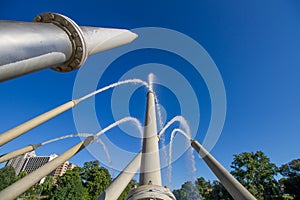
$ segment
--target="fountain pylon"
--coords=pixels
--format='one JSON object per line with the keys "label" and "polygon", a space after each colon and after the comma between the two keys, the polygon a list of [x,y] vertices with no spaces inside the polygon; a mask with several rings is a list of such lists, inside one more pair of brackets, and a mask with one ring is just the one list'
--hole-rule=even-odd
{"label": "fountain pylon", "polygon": [[176,199],[170,190],[166,187],[162,186],[160,166],[160,161],[158,143],[159,139],[157,133],[156,113],[155,104],[155,96],[154,92],[150,90],[147,94],[147,100],[145,122],[142,151],[141,166],[140,171],[139,186],[128,193],[126,200],[134,200],[155,199],[174,200]]}

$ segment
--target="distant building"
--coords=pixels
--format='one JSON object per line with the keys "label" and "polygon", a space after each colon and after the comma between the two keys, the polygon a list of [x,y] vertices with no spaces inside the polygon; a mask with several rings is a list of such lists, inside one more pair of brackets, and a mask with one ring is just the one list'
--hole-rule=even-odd
{"label": "distant building", "polygon": [[58,167],[54,172],[54,175],[53,176],[55,180],[58,176],[62,176],[65,172],[66,173],[67,170],[71,170],[75,167],[77,166],[73,164],[68,161],[65,162]]}
{"label": "distant building", "polygon": [[29,174],[39,168],[47,163],[57,157],[57,155],[55,154],[53,154],[49,156],[39,156],[31,157],[27,158],[23,166],[22,171],[26,171],[28,175]]}
{"label": "distant building", "polygon": [[[53,154],[49,156],[36,156],[35,151],[31,151],[33,152],[28,153],[10,160],[6,163],[6,166],[11,166],[14,168],[17,175],[22,171],[26,171],[27,173],[28,174],[34,171],[52,160],[58,156],[55,154]],[[67,170],[70,170],[77,166],[73,164],[68,161],[67,161],[62,164],[55,170],[51,173],[48,175],[54,176],[55,180],[58,176],[62,176]],[[44,177],[40,182],[41,184],[44,180]]]}
{"label": "distant building", "polygon": [[70,163],[68,167],[68,170],[72,170],[76,167],[78,166],[72,163]]}
{"label": "distant building", "polygon": [[6,164],[6,166],[11,166],[15,169],[15,173],[18,175],[22,170],[27,158],[34,157],[36,156],[35,151],[34,151],[27,153],[23,155],[17,157],[8,161]]}

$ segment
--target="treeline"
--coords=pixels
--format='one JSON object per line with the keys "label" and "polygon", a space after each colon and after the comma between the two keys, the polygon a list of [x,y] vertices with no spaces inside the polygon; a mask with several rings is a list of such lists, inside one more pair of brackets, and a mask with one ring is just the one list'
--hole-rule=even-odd
{"label": "treeline", "polygon": [[[52,176],[47,176],[45,180],[42,184],[37,184],[31,188],[23,194],[19,196],[19,198],[29,200],[45,199],[46,200],[95,200],[108,186],[112,181],[111,175],[107,169],[103,167],[100,167],[98,161],[93,161],[89,162],[85,162],[83,167],[76,167],[72,170],[68,170],[64,175],[59,177],[55,181]],[[0,190],[1,190],[10,185],[21,178],[27,174],[22,171],[17,177],[14,170],[10,165],[0,169]],[[136,181],[132,180],[123,192],[119,198],[119,200],[123,200],[126,196],[129,191],[137,184]]]}
{"label": "treeline", "polygon": [[[270,160],[261,150],[254,153],[249,153],[247,152],[236,155],[234,155],[234,159],[231,165],[232,170],[231,173],[241,184],[259,200],[274,200],[289,199],[300,200],[300,159],[295,159],[288,163],[278,167],[273,163]],[[200,199],[211,200],[217,200],[221,199],[225,200],[229,200],[233,199],[223,186],[219,181],[212,181],[212,182],[205,180],[202,176],[193,183],[191,182],[185,182],[180,189],[172,191],[177,199],[178,200],[196,200]],[[278,180],[278,176],[283,177]]]}
{"label": "treeline", "polygon": [[[234,156],[234,159],[231,165],[232,170],[231,174],[241,183],[259,200],[268,200],[291,199],[300,200],[300,159],[293,160],[288,163],[278,167],[261,151],[253,153],[242,153]],[[67,171],[64,175],[54,180],[52,176],[47,176],[43,184],[38,184],[31,188],[19,197],[22,199],[33,200],[37,199],[64,200],[74,199],[79,200],[95,200],[105,189],[112,181],[111,175],[107,169],[99,166],[99,161],[85,162],[84,167],[76,167],[72,170]],[[219,181],[208,181],[201,177],[194,182],[185,182],[180,189],[172,191],[178,200],[220,200],[218,199],[229,200],[233,199],[230,195]],[[22,171],[17,177],[14,170],[10,165],[0,169],[0,191],[27,174]],[[118,200],[123,200],[131,189],[138,183],[133,179],[120,196]],[[278,181],[278,174],[282,177]]]}

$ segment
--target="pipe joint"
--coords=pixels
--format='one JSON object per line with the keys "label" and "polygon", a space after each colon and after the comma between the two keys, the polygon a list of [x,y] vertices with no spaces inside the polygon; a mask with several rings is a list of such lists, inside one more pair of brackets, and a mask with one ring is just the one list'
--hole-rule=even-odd
{"label": "pipe joint", "polygon": [[43,144],[39,143],[40,144],[31,144],[27,146],[32,146],[33,150],[34,150],[41,146]]}
{"label": "pipe joint", "polygon": [[47,12],[49,13],[44,13],[40,14],[33,19],[34,22],[46,23],[50,23],[55,25],[62,29],[69,37],[70,41],[72,45],[72,53],[71,58],[64,63],[58,66],[53,67],[52,69],[59,72],[68,72],[76,69],[82,66],[87,58],[88,55],[87,50],[86,43],[84,39],[84,35],[81,29],[80,28],[74,21],[67,17],[63,15],[55,13],[51,13]]}

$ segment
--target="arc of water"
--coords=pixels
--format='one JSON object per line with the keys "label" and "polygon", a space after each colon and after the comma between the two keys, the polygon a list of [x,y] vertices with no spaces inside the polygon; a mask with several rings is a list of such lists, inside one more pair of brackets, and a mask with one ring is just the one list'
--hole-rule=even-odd
{"label": "arc of water", "polygon": [[100,137],[99,136],[96,140],[96,142],[100,143],[102,146],[108,160],[109,165],[112,173],[112,177],[114,176],[114,172],[113,165],[108,149],[104,142],[102,141]]}
{"label": "arc of water", "polygon": [[52,139],[49,140],[41,143],[41,145],[45,145],[50,143],[64,139],[74,137],[86,137],[91,136],[94,134],[86,133],[78,133],[76,134],[71,134],[67,135]]}
{"label": "arc of water", "polygon": [[[173,140],[177,132],[181,133],[184,137],[190,141],[188,142],[192,141],[191,137],[186,132],[181,129],[177,128],[174,128],[172,132],[170,138],[169,154],[168,167],[167,169],[168,173],[168,179],[170,186],[172,182],[172,156]],[[190,155],[193,176],[193,180],[196,180],[196,174],[195,176],[196,169],[195,158],[193,153],[192,148],[189,147],[189,157]]]}
{"label": "arc of water", "polygon": [[142,138],[143,133],[143,129],[141,124],[139,120],[133,117],[125,117],[120,120],[116,121],[117,122],[111,124],[96,134],[84,133],[71,134],[63,136],[46,141],[40,144],[43,145],[48,144],[56,141],[68,138],[75,137],[84,137],[93,136],[98,139],[95,140],[100,143],[102,146],[104,150],[108,160],[111,170],[113,170],[112,162],[108,149],[105,144],[99,137],[101,135],[107,131],[121,124],[126,122],[131,121],[134,123],[135,123]]}
{"label": "arc of water", "polygon": [[[164,143],[164,137],[163,137],[165,132],[172,124],[176,122],[180,122],[180,123],[185,130],[190,136],[190,128],[188,124],[188,123],[183,116],[176,116],[168,122],[166,124],[160,131],[158,134],[159,138],[162,138],[162,142]],[[169,174],[172,173],[169,171],[172,171],[172,167],[169,162],[168,165],[168,169],[167,167],[168,173],[166,174],[168,174],[167,178],[169,181],[170,186],[171,184],[170,178],[171,179]],[[169,152],[169,160],[171,160],[170,154]],[[166,155],[168,154],[166,152],[162,152]],[[170,141],[170,146],[171,144],[174,141]],[[164,147],[163,149],[165,149]],[[168,151],[170,152],[170,150]]]}
{"label": "arc of water", "polygon": [[129,80],[119,81],[117,82],[104,87],[88,94],[76,100],[79,102],[80,102],[95,95],[111,88],[125,84],[131,83],[136,84],[141,84],[147,87],[148,88],[149,88],[149,84],[146,82],[140,79],[127,79]]}
{"label": "arc of water", "polygon": [[[140,124],[138,120],[136,118],[128,117],[120,120],[112,124],[106,128],[96,134],[97,135],[90,136],[83,141],[82,141],[65,152],[63,153],[59,156],[35,171],[13,184],[1,191],[1,197],[5,194],[10,194],[4,199],[11,199],[15,198],[20,194],[27,190],[30,187],[36,183],[43,177],[48,174],[56,168],[62,163],[69,159],[76,154],[93,142],[95,139],[106,131],[123,122],[129,121],[131,120],[138,124]],[[18,194],[15,193],[15,188],[19,189],[18,190]]]}
{"label": "arc of water", "polygon": [[142,126],[140,122],[137,118],[132,117],[128,116],[130,117],[125,117],[111,124],[97,133],[95,136],[97,136],[97,137],[101,135],[107,131],[113,128],[114,127],[126,122],[131,121],[136,124],[136,125],[141,136],[142,139],[143,134],[143,130]]}
{"label": "arc of water", "polygon": [[169,152],[168,167],[167,172],[168,170],[168,180],[170,185],[172,181],[172,154],[173,140],[176,133],[178,132],[182,134],[189,140],[191,140],[191,138],[182,130],[178,128],[175,128],[171,133],[170,139]]}
{"label": "arc of water", "polygon": [[[92,136],[95,134],[85,133],[79,133],[75,134],[71,134],[63,136],[46,141],[41,143],[41,145],[45,145],[50,143],[64,139],[74,137],[87,137]],[[96,142],[100,143],[101,144],[103,148],[109,163],[111,169],[113,172],[113,167],[111,158],[108,150],[104,142],[99,138],[97,138]]]}
{"label": "arc of water", "polygon": [[113,170],[112,162],[108,149],[105,144],[99,137],[101,135],[107,131],[121,124],[126,122],[131,121],[136,125],[140,134],[142,140],[143,133],[143,129],[141,124],[139,120],[133,117],[126,117],[111,124],[102,130],[97,133],[98,134],[83,133],[71,134],[63,136],[46,141],[40,144],[43,145],[48,144],[56,141],[68,138],[75,137],[84,137],[93,136],[98,139],[95,140],[100,143],[102,146],[104,150],[108,160],[111,170]]}
{"label": "arc of water", "polygon": [[109,85],[103,88],[99,89],[80,98],[75,100],[72,100],[55,108],[36,117],[13,128],[1,134],[0,135],[0,146],[1,146],[18,137],[32,129],[42,124],[60,114],[74,107],[80,102],[90,97],[106,90],[123,84],[132,83],[138,84],[139,83],[146,86],[148,89],[148,83],[140,79],[130,79],[128,80],[120,81]]}
{"label": "arc of water", "polygon": [[176,116],[168,122],[161,130],[158,135],[160,137],[164,134],[167,129],[174,123],[176,122],[180,122],[180,123],[183,127],[185,130],[185,131],[190,138],[191,138],[190,129],[190,128],[187,121],[186,120],[183,116]]}
{"label": "arc of water", "polygon": [[[107,131],[121,124],[126,122],[131,121],[136,124],[137,127],[141,137],[141,141],[142,143],[143,130],[142,126],[139,120],[133,117],[126,117],[111,124],[97,133],[96,135],[95,133],[95,138],[97,138],[98,136],[97,142],[101,143],[107,156],[108,158],[109,156],[109,161],[111,169],[113,170],[112,162],[110,158],[110,155],[108,150],[105,144],[99,137],[99,136],[103,134]],[[111,171],[113,172],[115,171]]]}
{"label": "arc of water", "polygon": [[164,124],[163,121],[162,115],[161,108],[158,98],[155,92],[154,92],[156,108],[157,112],[159,129],[162,129]]}

